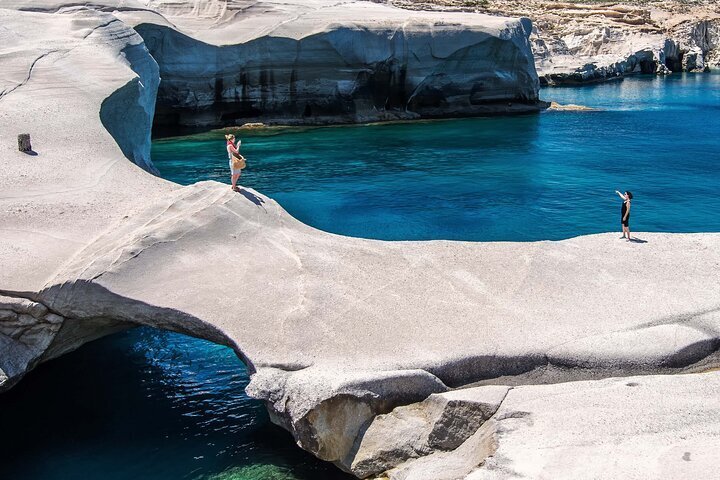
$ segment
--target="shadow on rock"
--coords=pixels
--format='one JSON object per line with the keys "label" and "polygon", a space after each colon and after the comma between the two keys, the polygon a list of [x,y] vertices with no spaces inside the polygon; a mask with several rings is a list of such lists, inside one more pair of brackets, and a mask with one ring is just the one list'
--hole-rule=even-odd
{"label": "shadow on rock", "polygon": [[257,206],[261,206],[262,207],[265,202],[265,200],[261,197],[243,188],[242,188],[237,191]]}

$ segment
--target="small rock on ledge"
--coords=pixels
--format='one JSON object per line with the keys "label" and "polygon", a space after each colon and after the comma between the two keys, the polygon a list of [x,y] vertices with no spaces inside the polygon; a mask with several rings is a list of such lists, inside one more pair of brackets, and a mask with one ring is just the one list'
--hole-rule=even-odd
{"label": "small rock on ledge", "polygon": [[18,137],[18,147],[19,151],[24,152],[31,152],[32,150],[30,138],[30,134],[24,133],[26,134],[19,134]]}

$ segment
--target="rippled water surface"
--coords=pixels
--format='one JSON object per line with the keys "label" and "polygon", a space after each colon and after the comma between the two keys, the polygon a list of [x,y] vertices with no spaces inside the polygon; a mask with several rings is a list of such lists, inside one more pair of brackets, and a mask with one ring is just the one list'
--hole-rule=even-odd
{"label": "rippled water surface", "polygon": [[[541,93],[545,99],[599,108],[592,112],[548,112],[531,116],[281,131],[275,134],[242,133],[243,149],[249,166],[241,182],[274,198],[299,220],[324,230],[347,235],[382,239],[535,240],[564,238],[619,229],[620,201],[613,190],[632,190],[634,197],[631,226],[636,230],[675,232],[720,231],[720,139],[720,74],[626,79],[622,82],[579,88],[546,89]],[[219,132],[160,141],[154,144],[153,160],[165,177],[187,185],[203,178],[229,182],[224,140]]]}
{"label": "rippled water surface", "polygon": [[[316,227],[341,234],[387,239],[531,240],[567,238],[576,235],[618,229],[620,203],[612,190],[629,189],[634,192],[632,223],[634,229],[657,231],[720,231],[720,143],[720,75],[693,75],[640,79],[577,89],[555,89],[542,92],[546,99],[598,107],[595,112],[548,112],[533,116],[352,127],[280,130],[243,135],[243,149],[250,163],[242,182],[276,199],[297,218]],[[143,328],[105,338],[37,369],[11,391],[0,396],[0,478],[30,480],[201,480],[318,480],[347,478],[336,469],[295,448],[290,435],[270,424],[263,406],[243,394],[248,380],[244,367],[229,349],[180,335]],[[228,180],[224,143],[220,132],[156,141],[153,159],[165,177],[186,184],[205,179]]]}
{"label": "rippled water surface", "polygon": [[263,405],[248,398],[243,391],[249,380],[244,366],[230,349],[182,335],[141,327],[93,342],[66,356],[41,366],[10,391],[0,395],[0,480],[336,480],[348,478],[333,466],[320,461],[296,447],[290,435],[270,423]]}

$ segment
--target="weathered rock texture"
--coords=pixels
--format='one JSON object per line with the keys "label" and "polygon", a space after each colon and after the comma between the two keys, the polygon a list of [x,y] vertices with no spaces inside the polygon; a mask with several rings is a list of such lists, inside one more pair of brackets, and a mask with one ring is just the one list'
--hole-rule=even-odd
{"label": "weathered rock texture", "polygon": [[548,385],[523,386],[510,389],[494,415],[460,446],[452,451],[436,451],[424,457],[412,458],[383,473],[381,477],[390,480],[492,480],[548,478],[574,480],[579,478],[608,479],[687,478],[716,479],[715,458],[720,442],[720,409],[715,399],[720,392],[720,374],[716,373],[670,376],[644,376]]}
{"label": "weathered rock texture", "polygon": [[409,460],[425,456],[437,451],[454,451],[474,435],[485,422],[493,416],[507,394],[509,387],[501,386],[485,386],[431,395],[423,402],[396,408],[390,414],[376,416],[357,438],[354,446],[343,462],[343,466],[360,478],[384,472]]}
{"label": "weathered rock texture", "polygon": [[716,478],[715,459],[720,443],[720,408],[714,400],[720,393],[720,373],[694,375],[639,377],[539,386],[518,387],[511,390],[494,418],[496,450],[481,467],[467,476],[467,480],[552,478],[559,479],[596,478],[601,479],[692,478],[703,479]]}
{"label": "weathered rock texture", "polygon": [[44,305],[21,298],[16,298],[0,296],[0,351],[3,355],[3,360],[0,364],[0,385],[7,383],[21,375],[35,364],[45,352],[62,325],[64,318],[49,311]]}
{"label": "weathered rock texture", "polygon": [[[532,30],[531,20],[463,13],[413,12],[361,0],[244,1],[230,2],[208,0],[199,2],[132,1],[92,3],[93,7],[112,12],[127,25],[134,27],[159,65],[162,82],[157,96],[157,126],[226,126],[255,120],[286,123],[334,123],[421,118],[450,117],[535,111],[545,104],[538,101],[539,83],[528,38]],[[11,1],[12,5],[37,11],[56,11],[64,2]]]}
{"label": "weathered rock texture", "polygon": [[658,0],[628,1],[623,3],[605,2],[551,2],[535,0],[390,0],[392,4],[405,7],[434,10],[474,11],[497,15],[526,16],[533,20],[534,26],[531,41],[541,82],[547,84],[576,84],[617,79],[629,74],[644,73],[664,74],[683,71],[693,72],[704,71],[720,62],[720,6],[715,0]]}
{"label": "weathered rock texture", "polygon": [[18,135],[18,150],[22,152],[31,152],[32,150],[30,135],[28,134],[22,134]]}
{"label": "weathered rock texture", "polygon": [[349,122],[426,117],[466,116],[498,112],[534,111],[538,107],[538,81],[528,40],[532,28],[530,21],[459,13],[411,12],[363,1],[312,0],[294,3],[246,2],[211,15],[218,24],[198,26],[196,10],[179,11],[175,4],[156,6],[173,23],[169,26],[164,18],[123,14],[127,22],[143,22],[136,27],[161,69],[162,82],[158,98],[158,123],[226,125],[259,118],[266,122],[300,123]]}
{"label": "weathered rock texture", "polygon": [[[720,329],[720,235],[644,234],[647,244],[619,243],[613,234],[537,243],[383,242],[341,237],[317,231],[293,219],[274,201],[247,188],[235,194],[227,186],[207,181],[181,188],[149,174],[149,133],[159,72],[141,37],[113,13],[83,7],[53,8],[50,2],[20,2],[28,11],[0,8],[0,173],[0,389],[7,388],[32,367],[102,335],[134,325],[148,325],[193,335],[232,347],[247,364],[253,377],[247,393],[265,402],[274,421],[291,431],[301,447],[360,475],[386,468],[392,478],[460,478],[484,462],[496,472],[515,463],[513,441],[503,451],[504,431],[493,429],[514,416],[491,414],[499,400],[464,392],[445,394],[451,388],[491,383],[512,385],[600,378],[616,375],[694,372],[716,366]],[[711,382],[683,412],[701,417],[718,406]],[[678,422],[634,436],[638,444],[656,445],[669,435],[685,432]],[[662,380],[663,393],[690,395],[693,377],[681,375]],[[716,417],[692,437],[697,451],[707,451],[718,431]],[[418,425],[417,433],[382,445],[382,432],[390,425]],[[16,150],[16,132],[30,132],[38,155],[32,158]],[[566,456],[546,464],[569,471],[586,463],[582,457]],[[634,472],[634,457],[618,455],[612,472]],[[657,476],[682,477],[695,465],[679,463]],[[597,408],[574,401],[579,418],[599,418]],[[606,452],[613,452],[612,431],[597,429]],[[539,402],[537,415],[557,416],[556,404]],[[667,412],[655,406],[648,391],[649,422]],[[126,2],[123,12],[137,16],[136,5]],[[663,452],[647,448],[648,463]],[[614,393],[604,391],[617,408],[623,408]],[[499,406],[501,412],[513,395],[514,388]],[[627,408],[617,419],[629,425]],[[425,401],[409,410],[396,408]]]}

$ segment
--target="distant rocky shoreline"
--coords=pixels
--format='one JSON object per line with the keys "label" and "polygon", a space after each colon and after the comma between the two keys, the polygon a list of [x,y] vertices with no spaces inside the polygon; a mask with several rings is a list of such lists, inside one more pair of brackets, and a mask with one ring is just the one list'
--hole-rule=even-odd
{"label": "distant rocky shoreline", "polygon": [[632,0],[625,2],[582,1],[560,2],[533,0],[388,0],[392,4],[405,8],[429,10],[473,11],[487,14],[530,18],[534,25],[530,38],[540,81],[544,85],[576,85],[606,81],[633,74],[660,74],[707,71],[720,64],[720,4],[710,0]]}

